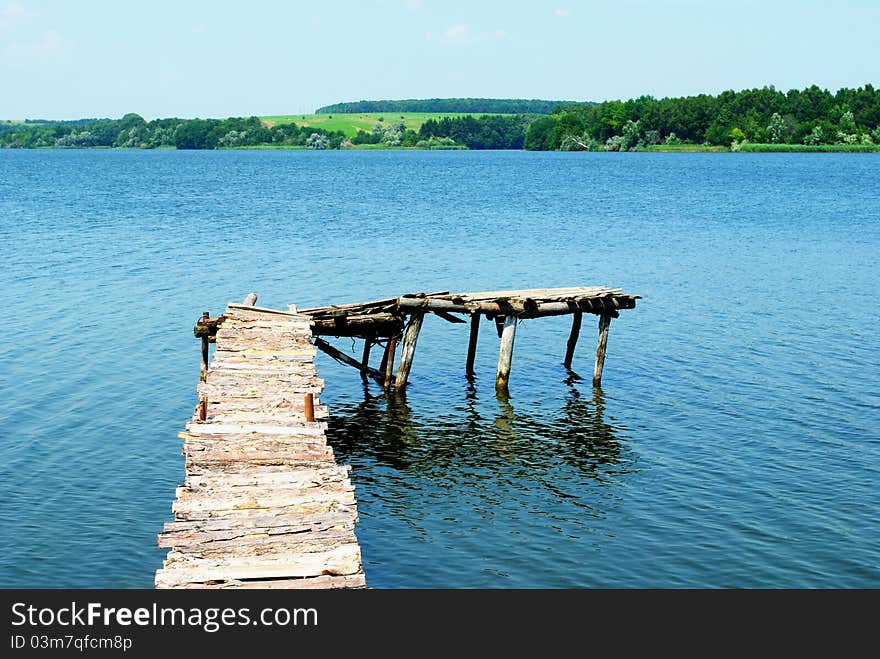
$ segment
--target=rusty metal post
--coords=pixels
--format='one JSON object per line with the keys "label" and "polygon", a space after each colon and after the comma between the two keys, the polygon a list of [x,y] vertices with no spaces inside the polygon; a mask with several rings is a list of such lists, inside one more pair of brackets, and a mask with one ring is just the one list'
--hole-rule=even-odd
{"label": "rusty metal post", "polygon": [[309,393],[305,395],[304,402],[304,406],[305,420],[308,422],[315,422],[314,397],[313,393]]}

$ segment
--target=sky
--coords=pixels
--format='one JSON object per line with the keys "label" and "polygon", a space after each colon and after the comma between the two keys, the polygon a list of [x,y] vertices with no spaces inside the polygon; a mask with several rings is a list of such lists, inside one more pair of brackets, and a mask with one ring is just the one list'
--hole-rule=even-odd
{"label": "sky", "polygon": [[476,97],[598,101],[646,96],[668,97],[772,85],[781,90],[817,85],[831,90],[880,83],[880,0],[727,0],[621,0],[596,2],[569,0],[418,0],[243,2],[185,0],[0,0],[0,119],[115,117],[134,111],[148,119],[163,117],[214,117],[308,113],[323,105],[344,101],[413,98]]}

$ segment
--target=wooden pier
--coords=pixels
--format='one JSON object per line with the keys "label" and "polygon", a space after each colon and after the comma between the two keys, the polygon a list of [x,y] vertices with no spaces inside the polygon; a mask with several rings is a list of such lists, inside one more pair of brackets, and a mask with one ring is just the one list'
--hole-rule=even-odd
{"label": "wooden pier", "polygon": [[[619,310],[635,308],[639,296],[626,294],[622,290],[604,287],[572,287],[550,289],[531,289],[452,294],[447,291],[426,294],[420,293],[362,303],[303,309],[299,312],[312,317],[317,346],[335,359],[358,369],[364,377],[373,377],[387,389],[394,388],[401,393],[406,387],[413,364],[417,342],[426,314],[431,314],[453,323],[470,323],[469,341],[465,370],[468,377],[474,376],[474,365],[481,316],[495,322],[500,344],[495,387],[502,392],[507,391],[511,374],[514,342],[518,323],[522,320],[549,316],[572,315],[572,325],[563,362],[567,368],[571,368],[584,313],[598,316],[598,340],[595,360],[593,364],[593,384],[600,387],[611,319],[619,317]],[[320,335],[359,338],[365,342],[360,361],[337,349],[322,339]],[[372,368],[369,363],[371,348],[377,345],[385,347],[379,369]],[[399,366],[394,374],[395,354],[398,344],[402,345]]]}
{"label": "wooden pier", "polygon": [[[172,507],[174,518],[159,536],[159,546],[171,549],[155,580],[156,588],[320,588],[363,587],[365,583],[360,550],[354,531],[357,516],[356,501],[348,467],[338,465],[325,437],[327,411],[316,399],[324,387],[315,370],[310,317],[299,314],[255,307],[256,295],[249,296],[246,305],[230,304],[221,318],[204,317],[195,328],[202,341],[203,381],[198,384],[199,403],[184,433],[185,480]],[[208,367],[209,342],[216,341],[216,353]]]}
{"label": "wooden pier", "polygon": [[[358,370],[363,378],[375,378],[388,392],[405,393],[425,315],[431,314],[451,323],[470,323],[465,373],[473,378],[481,317],[494,321],[500,341],[495,387],[502,396],[508,391],[517,325],[521,320],[571,314],[572,324],[562,363],[571,368],[585,312],[598,317],[598,339],[593,369],[593,386],[600,387],[611,320],[622,310],[634,308],[639,297],[601,286],[451,294],[447,292],[420,293],[355,304],[283,311],[256,307],[256,294],[249,295],[243,304],[230,303],[222,316],[211,318],[207,311],[195,326],[195,336],[201,339],[202,366],[198,405],[184,433],[185,480],[172,507],[174,518],[159,536],[159,546],[171,549],[155,580],[156,588],[333,588],[366,586],[360,551],[354,531],[358,513],[348,467],[338,465],[325,437],[327,410],[317,402],[323,386],[314,366],[315,347]],[[321,336],[362,338],[360,360],[334,347]],[[377,345],[384,349],[378,369],[370,365],[371,351]],[[211,343],[217,343],[214,358],[208,363]],[[395,361],[398,345],[401,351],[395,374]]]}

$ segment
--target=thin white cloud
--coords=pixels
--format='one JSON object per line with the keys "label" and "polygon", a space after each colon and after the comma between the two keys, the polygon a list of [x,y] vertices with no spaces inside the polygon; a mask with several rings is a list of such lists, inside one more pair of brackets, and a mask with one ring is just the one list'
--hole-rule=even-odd
{"label": "thin white cloud", "polygon": [[10,3],[0,8],[0,16],[7,18],[23,17],[27,13],[22,5],[18,3]]}
{"label": "thin white cloud", "polygon": [[406,0],[404,4],[404,8],[408,11],[417,11],[422,8],[423,5],[422,0]]}
{"label": "thin white cloud", "polygon": [[460,24],[462,25],[455,25],[450,27],[442,33],[442,40],[453,43],[472,43],[477,40],[470,28],[466,25]]}
{"label": "thin white cloud", "polygon": [[570,15],[571,13],[570,9],[561,7],[562,8],[557,8],[554,10],[554,14],[559,17],[566,17]]}
{"label": "thin white cloud", "polygon": [[[469,26],[464,24],[460,24],[449,27],[439,35],[439,39],[443,42],[450,44],[474,44],[479,42],[492,41],[498,41],[508,38],[509,34],[504,29],[499,29],[488,31],[475,31]],[[426,40],[433,41],[436,35],[429,31],[425,36]]]}
{"label": "thin white cloud", "polygon": [[48,55],[53,55],[59,52],[63,47],[63,37],[61,33],[55,30],[51,30],[44,33],[40,41],[36,42],[33,46],[33,50],[39,54]]}
{"label": "thin white cloud", "polygon": [[0,31],[4,31],[16,26],[14,25],[28,14],[23,5],[18,3],[11,3],[0,7]]}

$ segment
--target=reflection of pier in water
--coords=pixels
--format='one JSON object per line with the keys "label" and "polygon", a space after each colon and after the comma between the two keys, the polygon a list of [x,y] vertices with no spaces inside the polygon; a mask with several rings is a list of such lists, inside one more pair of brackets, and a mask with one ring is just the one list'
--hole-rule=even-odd
{"label": "reflection of pier in water", "polygon": [[516,406],[509,397],[492,393],[481,399],[478,389],[472,381],[467,386],[463,402],[440,419],[413,410],[404,396],[373,395],[365,385],[363,401],[355,404],[336,405],[329,421],[328,439],[341,459],[354,463],[361,456],[400,471],[457,480],[456,471],[464,467],[502,476],[512,469],[524,477],[542,479],[554,465],[566,465],[591,478],[602,480],[610,473],[620,473],[632,470],[631,459],[621,442],[625,428],[606,422],[604,395],[600,389],[592,389],[591,395],[585,397],[572,381],[562,405],[555,412],[524,405]]}

